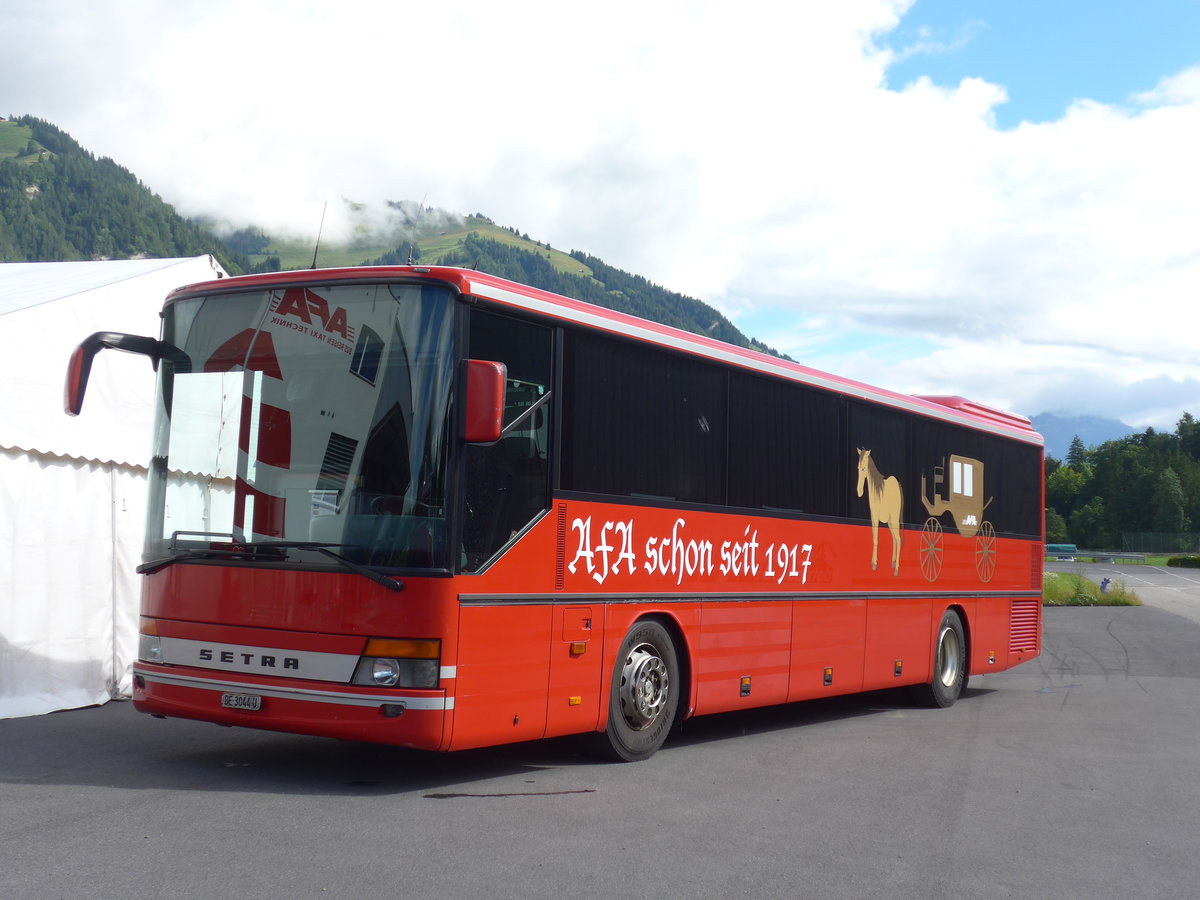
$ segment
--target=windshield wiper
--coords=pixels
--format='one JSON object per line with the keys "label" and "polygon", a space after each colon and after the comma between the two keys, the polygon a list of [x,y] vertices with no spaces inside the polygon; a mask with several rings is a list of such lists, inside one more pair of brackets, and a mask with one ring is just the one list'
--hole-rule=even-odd
{"label": "windshield wiper", "polygon": [[311,550],[334,560],[342,567],[396,592],[404,591],[404,583],[348,559],[330,548],[352,546],[344,544],[303,541],[278,541],[238,542],[234,541],[226,547],[194,548],[180,548],[168,557],[143,563],[135,570],[140,574],[148,574],[184,559],[260,559],[267,555],[286,559],[286,550],[291,549]]}
{"label": "windshield wiper", "polygon": [[147,574],[152,573],[181,560],[188,559],[201,559],[226,558],[237,555],[225,550],[189,548],[190,549],[173,549],[171,555],[139,564],[134,570],[139,574]]}
{"label": "windshield wiper", "polygon": [[363,576],[395,592],[403,591],[404,583],[397,579],[392,578],[370,568],[354,562],[328,548],[335,547],[355,546],[343,544],[325,544],[318,542],[266,542],[242,546],[291,548],[312,550],[336,561],[345,568]]}

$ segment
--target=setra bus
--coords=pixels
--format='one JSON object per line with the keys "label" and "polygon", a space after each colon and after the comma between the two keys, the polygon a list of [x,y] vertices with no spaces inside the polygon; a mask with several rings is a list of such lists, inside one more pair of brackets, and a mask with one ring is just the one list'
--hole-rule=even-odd
{"label": "setra bus", "polygon": [[907,685],[934,707],[954,704],[970,675],[1000,671],[1038,656],[1041,638],[1042,440],[1026,419],[957,398],[906,396],[473,271],[444,267],[404,266],[303,271],[230,278],[179,288],[165,300],[161,337],[98,332],[79,345],[69,364],[64,405],[79,414],[93,357],[104,347],[148,355],[158,372],[134,706],[153,715],[446,751],[581,733],[613,759],[646,759],[686,717]]}

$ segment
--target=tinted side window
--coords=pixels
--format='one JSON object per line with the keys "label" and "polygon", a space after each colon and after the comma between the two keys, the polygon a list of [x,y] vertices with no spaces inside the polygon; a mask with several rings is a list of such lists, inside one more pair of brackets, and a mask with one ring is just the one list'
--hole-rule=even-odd
{"label": "tinted side window", "polygon": [[724,502],[726,415],[726,374],[717,367],[662,351],[592,334],[568,332],[564,348],[564,401],[562,486],[571,491],[715,504]]}
{"label": "tinted side window", "polygon": [[501,362],[507,366],[507,376],[503,436],[492,445],[471,445],[466,448],[466,504],[463,538],[466,572],[479,569],[548,507],[550,424],[550,403],[552,332],[548,328],[474,309],[471,315],[468,357]]}
{"label": "tinted side window", "polygon": [[1030,536],[1040,535],[1040,474],[1042,470],[1038,448],[944,423],[917,419],[913,433],[913,461],[918,473],[916,505],[923,512],[935,513],[947,505],[953,506],[960,516],[973,514],[977,521],[989,520],[997,532]]}
{"label": "tinted side window", "polygon": [[844,514],[847,494],[841,474],[849,471],[849,461],[842,459],[841,402],[836,395],[739,372],[731,375],[729,457],[729,505],[828,516]]}
{"label": "tinted side window", "polygon": [[[869,489],[872,480],[885,481],[894,478],[899,483],[902,497],[902,522],[907,524],[924,522],[925,515],[919,504],[914,504],[916,494],[909,465],[909,418],[903,414],[886,408],[855,402],[850,409],[850,441],[846,454],[852,465],[844,488],[850,497],[850,516],[857,518],[870,518]],[[885,515],[892,511],[880,509],[876,514]]]}

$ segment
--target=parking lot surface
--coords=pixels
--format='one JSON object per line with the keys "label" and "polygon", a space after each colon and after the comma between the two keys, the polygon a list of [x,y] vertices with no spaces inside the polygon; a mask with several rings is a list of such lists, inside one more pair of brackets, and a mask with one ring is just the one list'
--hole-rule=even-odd
{"label": "parking lot surface", "polygon": [[637,764],[597,763],[564,739],[446,756],[139,716],[128,703],[0,722],[0,897],[563,897],[1196,897],[1200,880],[1200,611],[1200,592],[1143,568],[1138,577],[1156,580],[1143,608],[1046,609],[1044,655],[1012,671],[973,679],[963,698],[947,711],[913,708],[902,694],[881,693],[694,720],[655,757]]}

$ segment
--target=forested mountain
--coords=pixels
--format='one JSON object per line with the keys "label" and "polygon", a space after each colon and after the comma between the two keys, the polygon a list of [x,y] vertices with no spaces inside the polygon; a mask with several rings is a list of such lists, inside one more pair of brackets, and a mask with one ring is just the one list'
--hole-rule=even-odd
{"label": "forested mountain", "polygon": [[1116,440],[1135,433],[1136,429],[1117,420],[1090,416],[1074,416],[1051,413],[1043,413],[1032,417],[1034,428],[1044,437],[1046,453],[1064,460],[1074,437],[1080,439],[1085,446],[1096,446],[1111,440]]}
{"label": "forested mountain", "polygon": [[[568,256],[578,262],[582,271],[590,274],[575,274],[554,266],[547,252],[529,250],[480,235],[474,231],[466,235],[459,246],[437,257],[436,264],[473,268],[549,291],[663,323],[737,345],[774,353],[770,348],[745,336],[719,312],[698,300],[663,288],[641,277],[618,270],[585,253],[574,251]],[[371,262],[381,265],[393,261],[393,257],[387,256]]]}
{"label": "forested mountain", "polygon": [[[1195,529],[1200,528],[1200,422],[1184,411],[1173,434],[1149,430],[1089,448],[1077,436],[1063,461],[1048,457],[1046,467],[1047,541],[1072,542],[1089,549],[1117,549],[1197,552]],[[1159,542],[1162,546],[1149,546],[1145,534],[1170,535]]]}
{"label": "forested mountain", "polygon": [[[107,158],[97,158],[56,126],[29,116],[0,123],[0,262],[191,256],[212,253],[230,273],[308,267],[314,255],[312,246],[276,239],[248,222],[222,239],[204,222],[185,219],[127,170]],[[480,215],[461,216],[403,201],[387,203],[391,225],[385,233],[362,233],[349,246],[322,246],[321,265],[403,264],[410,258],[450,265],[462,265],[743,346],[774,352],[743,334],[711,306],[612,267],[578,250],[567,255]]]}
{"label": "forested mountain", "polygon": [[[311,266],[314,252],[311,242],[282,239],[266,234],[252,223],[232,223],[224,240],[205,223],[185,219],[128,171],[109,159],[95,157],[59,128],[32,117],[0,122],[0,262],[215,255],[230,273]],[[350,244],[320,248],[320,265],[405,264],[411,258],[425,263],[465,266],[739,345],[773,352],[743,334],[711,306],[615,268],[581,251],[563,253],[512,228],[500,227],[481,214],[461,216],[406,201],[388,202],[386,229],[361,227]],[[1087,548],[1121,548],[1129,532],[1183,533],[1200,528],[1200,424],[1185,411],[1175,432],[1134,434],[1091,447],[1078,436],[1062,462],[1053,456],[1059,445],[1049,440],[1046,468],[1047,538],[1056,542],[1072,541]],[[1055,425],[1085,432],[1080,421],[1068,420]],[[1175,538],[1181,549],[1196,538]]]}
{"label": "forested mountain", "polygon": [[164,258],[214,254],[229,272],[243,272],[245,263],[208,230],[179,216],[173,208],[111,159],[94,157],[67,134],[49,123],[30,117],[0,123],[0,261],[50,261],[145,257]]}

